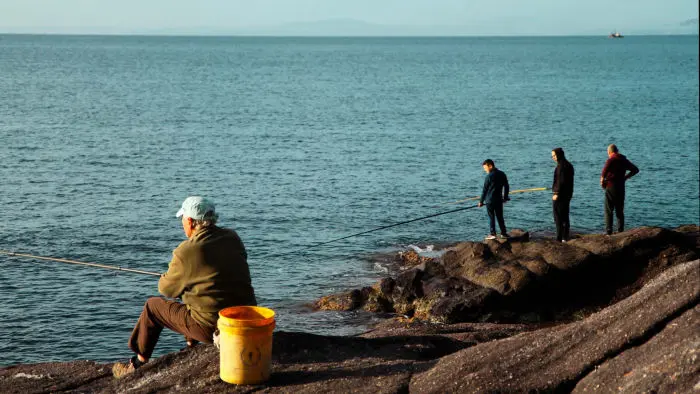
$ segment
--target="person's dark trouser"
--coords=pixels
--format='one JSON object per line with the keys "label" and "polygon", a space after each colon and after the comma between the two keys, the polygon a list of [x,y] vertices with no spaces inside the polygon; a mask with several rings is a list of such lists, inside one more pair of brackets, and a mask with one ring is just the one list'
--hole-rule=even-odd
{"label": "person's dark trouser", "polygon": [[624,231],[624,207],[625,191],[624,187],[619,187],[611,186],[605,189],[605,229],[607,234],[612,234],[613,224],[613,220],[612,216],[614,210],[618,225],[616,230],[620,232]]}
{"label": "person's dark trouser", "polygon": [[200,325],[191,315],[185,304],[158,297],[151,297],[147,301],[130,337],[129,344],[130,349],[146,358],[150,358],[164,326],[183,335],[189,340],[193,339],[201,342],[212,343],[212,336],[215,328]]}
{"label": "person's dark trouser", "polygon": [[496,235],[495,223],[495,219],[499,220],[498,221],[499,227],[501,231],[501,234],[505,235],[507,233],[505,224],[503,216],[503,202],[497,203],[487,204],[486,206],[489,219],[490,233]]}
{"label": "person's dark trouser", "polygon": [[560,196],[557,200],[553,200],[553,214],[556,227],[556,233],[557,241],[568,240],[569,238],[570,227],[569,216],[570,210],[570,206],[571,198],[563,198]]}

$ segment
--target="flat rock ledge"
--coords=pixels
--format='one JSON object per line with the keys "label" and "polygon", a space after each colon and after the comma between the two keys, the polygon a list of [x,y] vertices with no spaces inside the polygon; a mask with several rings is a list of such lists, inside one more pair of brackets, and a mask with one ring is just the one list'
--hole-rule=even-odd
{"label": "flat rock ledge", "polygon": [[[218,378],[219,353],[213,346],[204,345],[160,357],[120,381],[111,377],[111,365],[84,361],[19,365],[0,368],[0,393],[76,392],[85,393],[156,393],[163,392],[202,393],[275,392],[294,393],[349,392],[362,393],[605,392],[698,392],[700,387],[700,261],[697,256],[698,226],[685,226],[674,231],[656,228],[635,229],[609,238],[594,236],[584,237],[563,245],[547,241],[488,243],[483,250],[475,243],[459,244],[434,264],[461,275],[463,281],[490,290],[494,300],[478,307],[491,318],[466,320],[470,313],[451,315],[464,321],[447,324],[421,318],[414,310],[413,317],[388,319],[363,335],[348,337],[325,336],[275,331],[273,345],[273,376],[263,385],[237,386],[224,383]],[[505,287],[506,278],[495,282],[503,285],[497,289],[470,281],[471,267],[462,267],[480,255],[488,260],[490,270],[529,259],[546,263],[549,271],[540,277],[569,281],[556,285],[535,278],[523,288]],[[565,288],[575,286],[580,296],[526,309],[524,303],[574,295]],[[420,282],[431,275],[427,266],[406,269],[404,273],[421,267]],[[528,302],[511,301],[521,297]],[[535,315],[521,319],[520,314]]]}

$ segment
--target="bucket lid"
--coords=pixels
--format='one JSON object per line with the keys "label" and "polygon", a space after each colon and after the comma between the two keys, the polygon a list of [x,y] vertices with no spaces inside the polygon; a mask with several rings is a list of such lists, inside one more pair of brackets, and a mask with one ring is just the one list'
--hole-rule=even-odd
{"label": "bucket lid", "polygon": [[262,307],[252,306],[235,306],[222,309],[219,313],[219,322],[227,326],[236,327],[262,327],[274,323],[275,312],[271,309]]}

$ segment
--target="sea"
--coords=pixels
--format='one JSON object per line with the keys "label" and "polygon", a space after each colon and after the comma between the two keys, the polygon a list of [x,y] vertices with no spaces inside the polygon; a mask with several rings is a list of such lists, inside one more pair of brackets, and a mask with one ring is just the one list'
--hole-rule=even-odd
{"label": "sea", "polygon": [[[549,151],[561,146],[577,171],[571,219],[574,233],[603,232],[603,191],[598,183],[608,144],[614,143],[642,171],[627,183],[626,226],[674,226],[699,222],[699,117],[698,36],[557,37],[353,38],[88,36],[0,35],[0,250],[159,272],[166,271],[174,248],[186,238],[175,213],[186,196],[201,194],[215,201],[222,226],[237,230],[247,247],[252,278],[259,304],[275,310],[278,330],[350,336],[366,330],[378,317],[360,312],[315,312],[311,304],[321,296],[373,284],[387,272],[387,262],[395,252],[482,238],[489,231],[485,209],[466,209],[319,245],[338,238],[475,204],[457,201],[479,195],[485,174],[480,163],[489,157],[507,174],[512,190],[551,187],[554,166]],[[0,365],[85,359],[107,362],[130,357],[127,341],[146,299],[157,294],[157,277],[0,254]],[[507,226],[550,235],[553,230],[550,191],[514,194],[504,210]],[[183,337],[164,330],[155,357],[184,347]]]}

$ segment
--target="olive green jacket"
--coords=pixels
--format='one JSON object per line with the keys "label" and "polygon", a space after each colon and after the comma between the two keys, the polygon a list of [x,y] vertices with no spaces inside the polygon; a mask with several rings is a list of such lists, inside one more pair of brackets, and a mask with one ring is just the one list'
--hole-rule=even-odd
{"label": "olive green jacket", "polygon": [[158,288],[160,293],[167,297],[174,298],[181,297],[183,302],[189,309],[192,317],[204,326],[215,327],[218,319],[218,311],[229,306],[248,305],[257,305],[247,262],[247,254],[242,241],[235,231],[212,226],[196,231],[189,239],[182,242],[175,250],[167,272],[160,278]]}

